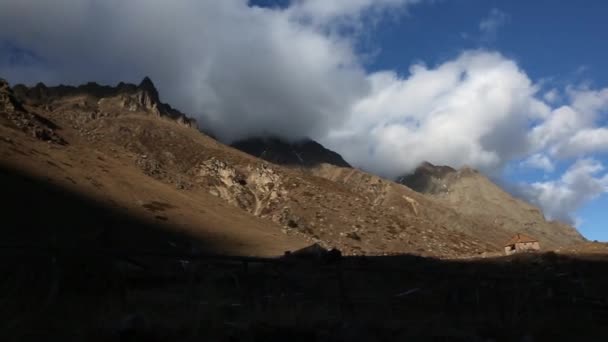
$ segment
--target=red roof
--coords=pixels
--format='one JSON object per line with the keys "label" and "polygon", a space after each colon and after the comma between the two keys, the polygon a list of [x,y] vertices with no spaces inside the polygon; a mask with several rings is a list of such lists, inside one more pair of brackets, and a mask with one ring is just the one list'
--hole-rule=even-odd
{"label": "red roof", "polygon": [[538,240],[524,234],[518,233],[513,236],[510,241],[504,245],[507,246],[513,245],[519,243],[538,242]]}

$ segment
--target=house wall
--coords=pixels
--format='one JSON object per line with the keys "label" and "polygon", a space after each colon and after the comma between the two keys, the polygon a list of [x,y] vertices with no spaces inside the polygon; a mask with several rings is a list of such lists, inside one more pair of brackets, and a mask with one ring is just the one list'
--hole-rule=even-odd
{"label": "house wall", "polygon": [[517,243],[515,246],[516,251],[525,251],[540,250],[540,246],[538,242],[527,242],[523,243]]}
{"label": "house wall", "polygon": [[515,253],[516,251],[515,246],[511,245],[509,246],[505,246],[504,249],[506,255],[510,255]]}
{"label": "house wall", "polygon": [[514,245],[505,246],[504,251],[506,255],[511,255],[518,252],[522,252],[540,250],[540,246],[539,242],[528,242],[524,243],[517,243]]}

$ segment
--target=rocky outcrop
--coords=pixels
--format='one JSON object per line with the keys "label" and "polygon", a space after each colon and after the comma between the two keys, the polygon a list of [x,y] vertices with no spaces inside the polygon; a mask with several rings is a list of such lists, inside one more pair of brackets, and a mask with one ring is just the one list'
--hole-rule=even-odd
{"label": "rocky outcrop", "polygon": [[32,112],[27,111],[21,102],[17,99],[9,85],[5,80],[0,79],[0,114],[6,118],[17,128],[29,133],[33,137],[40,140],[62,145],[68,144],[57,132],[58,126],[51,121]]}
{"label": "rocky outcrop", "polygon": [[193,128],[198,128],[196,121],[165,103],[161,102],[158,92],[152,81],[146,76],[139,85],[120,83],[115,87],[105,86],[92,82],[77,87],[61,85],[54,87],[48,87],[41,82],[30,88],[23,85],[16,85],[13,89],[16,97],[24,103],[34,106],[40,106],[48,110],[69,110],[76,109],[80,112],[92,113],[86,115],[94,117],[114,115],[124,112],[136,113],[134,112],[144,113],[172,120],[181,125]]}
{"label": "rocky outcrop", "polygon": [[434,194],[448,191],[448,185],[446,179],[448,175],[456,173],[456,170],[448,166],[437,166],[425,161],[418,167],[415,170],[412,174],[405,175],[397,178],[396,182],[405,185],[418,192],[423,193],[429,193]]}
{"label": "rocky outcrop", "polygon": [[351,166],[337,153],[326,148],[320,144],[312,140],[308,139],[292,142],[276,137],[257,137],[234,142],[232,146],[244,152],[275,164],[292,166],[313,167],[322,164],[330,164],[336,166],[350,168]]}
{"label": "rocky outcrop", "polygon": [[9,85],[7,81],[3,79],[0,79],[0,110],[7,112],[22,111],[24,110],[22,105],[15,97],[12,90]]}
{"label": "rocky outcrop", "polygon": [[147,76],[137,87],[127,84],[121,84],[117,86],[115,95],[106,97],[99,99],[98,104],[101,110],[106,110],[118,107],[117,108],[131,112],[145,112],[161,118],[169,118],[181,125],[193,128],[198,128],[196,121],[188,117],[184,114],[174,109],[169,105],[161,102],[159,98],[158,92],[151,80]]}
{"label": "rocky outcrop", "polygon": [[210,193],[257,216],[264,216],[277,209],[279,205],[287,194],[280,175],[274,171],[268,164],[250,165],[241,171],[230,165],[214,158],[205,161],[198,166],[197,179],[197,183],[202,184],[208,187]]}

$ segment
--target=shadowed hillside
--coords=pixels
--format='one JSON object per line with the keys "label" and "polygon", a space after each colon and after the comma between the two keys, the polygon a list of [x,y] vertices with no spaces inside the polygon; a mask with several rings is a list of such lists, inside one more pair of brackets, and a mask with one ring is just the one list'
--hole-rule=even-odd
{"label": "shadowed hillside", "polygon": [[1,248],[15,249],[24,248],[34,250],[39,246],[41,251],[54,248],[107,251],[126,253],[150,251],[155,252],[181,252],[204,251],[208,253],[218,253],[229,249],[229,241],[206,241],[198,235],[196,239],[170,227],[170,223],[160,218],[164,211],[172,208],[171,203],[151,202],[146,206],[157,215],[153,217],[143,217],[111,201],[101,201],[73,191],[55,183],[51,178],[42,179],[28,175],[0,164],[0,185],[4,199],[3,207]]}

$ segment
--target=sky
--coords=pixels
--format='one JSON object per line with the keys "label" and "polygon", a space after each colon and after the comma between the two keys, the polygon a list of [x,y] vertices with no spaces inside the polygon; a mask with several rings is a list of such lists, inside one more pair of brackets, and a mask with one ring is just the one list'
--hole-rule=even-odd
{"label": "sky", "polygon": [[274,135],[293,140],[309,137],[336,151],[356,167],[390,178],[410,172],[423,161],[456,167],[471,166],[479,169],[506,189],[540,207],[547,218],[573,223],[588,239],[608,241],[608,85],[608,71],[603,64],[608,58],[608,3],[600,0],[574,1],[406,0],[73,0],[1,0],[0,5],[0,76],[12,83],[76,84],[91,81],[113,85],[121,81],[136,82],[149,75],[157,86],[163,100],[196,118],[201,126],[226,142],[259,135]]}

